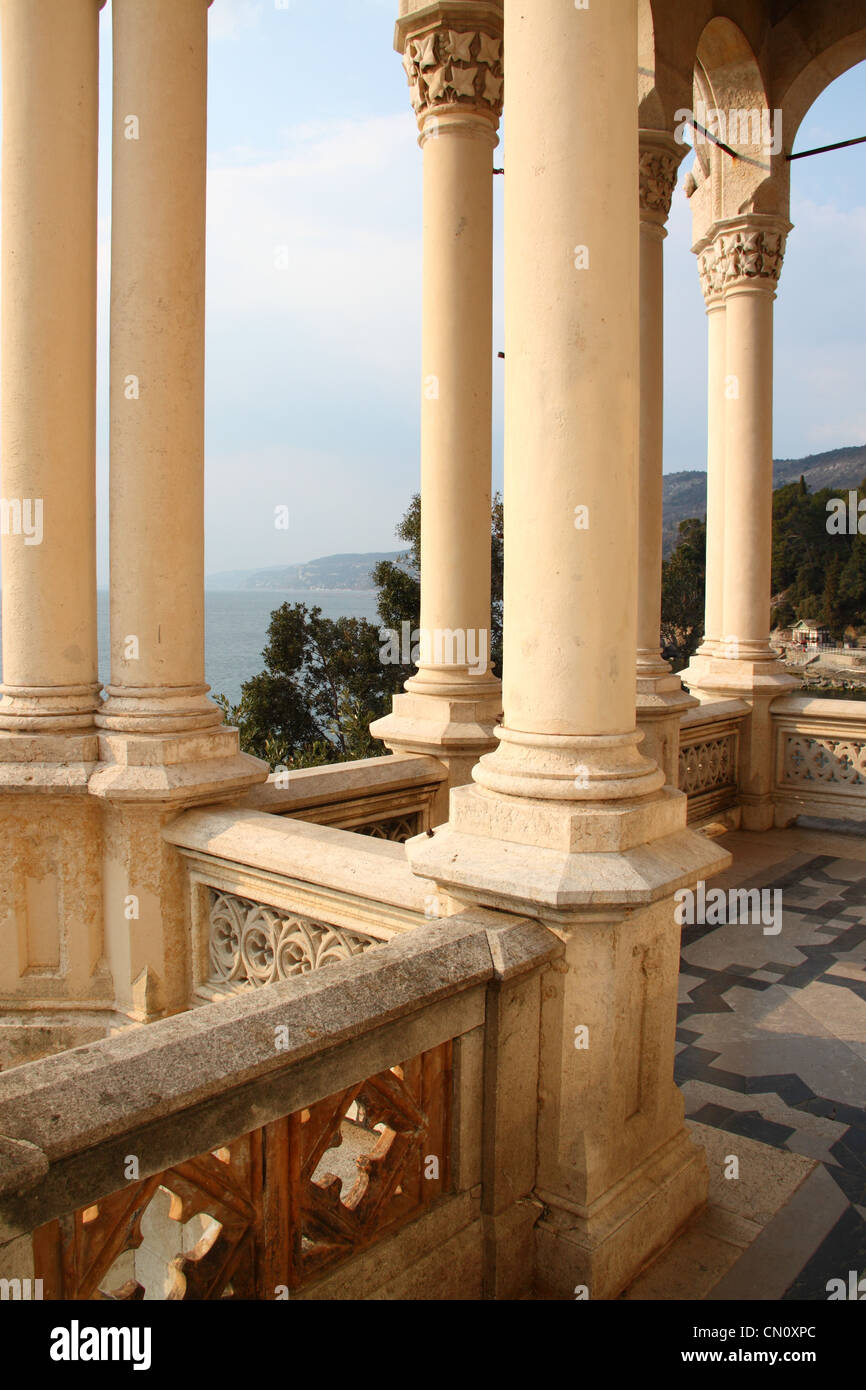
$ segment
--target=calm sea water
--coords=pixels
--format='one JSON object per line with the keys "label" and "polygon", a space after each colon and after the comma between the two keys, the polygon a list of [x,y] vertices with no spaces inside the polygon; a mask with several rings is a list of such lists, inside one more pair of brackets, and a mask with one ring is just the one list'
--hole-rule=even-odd
{"label": "calm sea water", "polygon": [[225,694],[233,703],[239,699],[243,682],[263,670],[262,651],[265,645],[271,613],[285,603],[303,602],[309,607],[319,607],[324,617],[360,617],[378,623],[376,608],[379,591],[219,591],[213,590],[205,594],[205,652],[206,678],[214,694]]}
{"label": "calm sea water", "polygon": [[[229,591],[207,590],[205,596],[205,636],[206,678],[214,694],[225,694],[233,703],[239,699],[243,682],[262,670],[264,666],[261,654],[266,642],[271,612],[285,603],[303,602],[309,607],[318,606],[325,617],[364,617],[376,623],[377,591]],[[109,596],[107,590],[98,593],[98,627],[100,662],[100,680],[106,685],[109,679]]]}

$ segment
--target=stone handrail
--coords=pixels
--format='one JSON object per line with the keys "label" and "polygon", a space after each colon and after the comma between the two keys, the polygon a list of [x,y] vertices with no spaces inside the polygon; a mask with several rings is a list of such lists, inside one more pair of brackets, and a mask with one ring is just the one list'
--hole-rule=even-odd
{"label": "stone handrail", "polygon": [[181,852],[190,885],[190,922],[194,985],[200,997],[211,999],[239,985],[260,985],[345,959],[433,918],[448,916],[451,909],[434,884],[413,874],[400,844],[240,807],[187,811],[164,829],[164,838]]}
{"label": "stone handrail", "polygon": [[866,821],[866,702],[816,698],[793,695],[776,700],[771,707],[775,738],[774,798],[777,824],[785,826],[801,814]]}
{"label": "stone handrail", "polygon": [[433,803],[447,779],[447,770],[436,758],[409,753],[386,756],[305,769],[285,770],[272,774],[268,781],[251,789],[239,804],[246,808],[300,819],[389,840],[403,841],[430,828]]}
{"label": "stone handrail", "polygon": [[685,712],[680,721],[679,787],[688,796],[688,818],[691,823],[707,820],[722,813],[730,811],[737,806],[741,723],[750,711],[748,705],[740,699],[708,702]]}
{"label": "stone handrail", "polygon": [[[481,1146],[481,1133],[508,1141],[499,1162],[505,1162],[515,1184],[514,1199],[531,1188],[534,1149],[533,1059],[519,1059],[523,1071],[529,1065],[530,1087],[515,1086],[508,1069],[518,1063],[496,1027],[486,1044],[486,1021],[504,991],[519,990],[562,952],[560,942],[541,925],[516,917],[474,910],[395,940],[350,964],[226,1000],[0,1074],[0,1257],[20,1249],[9,1244],[38,1229],[43,1243],[52,1221],[77,1213],[75,1220],[115,1222],[112,1249],[135,1248],[144,1204],[180,1165],[183,1191],[233,1144],[266,1133],[262,1128],[293,1117],[300,1136],[305,1117],[326,1098],[356,1095],[379,1106],[382,1085],[403,1086],[404,1061],[449,1044],[446,1071],[433,1072],[437,1086],[454,1087],[441,1142],[448,1148],[448,1181],[439,1200],[463,1228],[472,1223],[473,1259],[482,1262],[481,1186],[487,1161],[491,1183],[497,1163]],[[316,1214],[336,1210],[332,1178],[305,1179]],[[411,1124],[427,1123],[420,1112],[411,1120],[399,1162],[416,1167],[425,1160],[413,1147]],[[376,1229],[364,1229],[357,1246],[392,1236],[387,1212]],[[414,1253],[435,1254],[442,1240],[442,1222],[430,1228],[429,1246]],[[386,1269],[380,1254],[362,1277],[381,1282]],[[138,1193],[141,1210],[130,1226],[125,1192]],[[502,1113],[528,1103],[529,1109],[518,1117]],[[359,1160],[358,1168],[370,1173],[370,1161]],[[134,1189],[128,1164],[135,1157]],[[526,1146],[514,1136],[528,1130]],[[484,1120],[485,1106],[492,1105],[491,1118]]]}

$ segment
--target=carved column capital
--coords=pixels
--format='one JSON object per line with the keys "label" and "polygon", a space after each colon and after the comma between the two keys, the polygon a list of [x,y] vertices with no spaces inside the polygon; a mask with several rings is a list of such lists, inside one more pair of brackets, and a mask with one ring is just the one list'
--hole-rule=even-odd
{"label": "carved column capital", "polygon": [[642,222],[663,227],[668,218],[680,164],[686,152],[686,147],[678,143],[673,136],[664,131],[640,130],[639,182],[640,198],[640,213]]}
{"label": "carved column capital", "polygon": [[753,214],[715,223],[707,237],[698,242],[693,249],[698,259],[698,267],[703,292],[708,305],[734,290],[747,289],[775,294],[780,277],[787,237],[792,225],[783,218],[764,214]]}
{"label": "carved column capital", "polygon": [[398,20],[394,45],[402,55],[410,91],[410,99],[423,136],[425,125],[430,118],[449,117],[448,124],[461,125],[460,117],[480,117],[496,131],[503,107],[503,60],[502,19],[500,7],[486,0],[463,3],[438,1]]}

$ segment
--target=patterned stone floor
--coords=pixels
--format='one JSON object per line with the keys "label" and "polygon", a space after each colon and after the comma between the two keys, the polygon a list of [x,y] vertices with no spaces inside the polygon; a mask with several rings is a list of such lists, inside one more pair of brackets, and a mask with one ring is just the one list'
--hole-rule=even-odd
{"label": "patterned stone floor", "polygon": [[760,834],[729,833],[720,842],[734,854],[734,866],[709,886],[782,890],[782,929],[778,935],[765,935],[761,923],[683,927],[676,1077],[684,1094],[688,1119],[726,1135],[718,1161],[737,1154],[739,1139],[748,1158],[750,1140],[819,1162],[796,1196],[784,1228],[779,1227],[774,1251],[771,1226],[764,1233],[762,1246],[734,1265],[710,1297],[767,1297],[791,1300],[826,1300],[828,1280],[866,1273],[866,837],[797,828]]}

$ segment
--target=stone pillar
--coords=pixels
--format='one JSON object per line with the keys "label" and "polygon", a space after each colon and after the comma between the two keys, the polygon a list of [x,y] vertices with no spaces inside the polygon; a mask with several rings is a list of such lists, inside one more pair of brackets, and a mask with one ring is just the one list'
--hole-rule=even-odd
{"label": "stone pillar", "polygon": [[698,702],[684,691],[680,680],[660,653],[663,487],[664,315],[664,244],[671,200],[684,147],[665,131],[641,130],[640,135],[640,401],[639,454],[637,723],[644,736],[643,751],[659,764],[669,785],[678,786],[679,732],[681,714]]}
{"label": "stone pillar", "polygon": [[[719,563],[717,534],[713,545],[712,588],[708,590],[708,622],[721,623],[714,642],[701,649],[686,674],[686,682],[701,700],[742,698],[752,706],[741,753],[740,781],[744,828],[759,830],[773,825],[772,788],[773,750],[769,703],[798,684],[769,645],[772,551],[772,513],[773,307],[790,223],[777,216],[753,214],[717,223],[699,247],[703,285],[712,309],[711,372],[715,375],[714,410],[722,399],[724,452],[723,483],[716,476],[708,496],[708,535],[723,494],[722,559]],[[722,344],[724,348],[724,382],[718,382]],[[724,294],[724,310],[719,307],[719,294]]]}
{"label": "stone pillar", "polygon": [[706,275],[703,282],[707,311],[708,349],[708,439],[707,470],[705,631],[700,653],[709,656],[722,645],[724,629],[724,538],[725,527],[726,315],[724,295],[717,290],[715,278]]}
{"label": "stone pillar", "polygon": [[238,731],[224,727],[204,680],[203,484],[206,136],[207,92],[207,0],[113,0],[114,53],[111,341],[111,681],[99,722],[101,767],[90,778],[89,791],[103,800],[105,954],[112,971],[119,1008],[143,1021],[183,1008],[188,1001],[188,887],[177,852],[160,837],[167,818],[189,805],[219,802],[266,778],[266,764],[238,753]]}
{"label": "stone pillar", "polygon": [[204,336],[207,30],[207,0],[122,0],[113,7],[115,119],[112,172],[111,430],[111,682],[100,723],[105,729],[158,734],[210,728],[221,723],[221,711],[208,698],[204,679],[203,562]]}
{"label": "stone pillar", "polygon": [[433,819],[446,820],[448,788],[468,782],[477,757],[494,747],[493,728],[501,710],[501,686],[489,670],[491,587],[491,516],[493,157],[502,105],[502,5],[491,0],[452,0],[422,7],[398,20],[396,46],[402,53],[418,122],[424,163],[422,434],[421,636],[418,670],[393,702],[393,712],[371,728],[394,751],[436,755],[450,772]]}
{"label": "stone pillar", "polygon": [[473,773],[475,784],[452,790],[450,822],[406,847],[412,866],[458,900],[535,916],[564,943],[564,954],[543,987],[536,1193],[546,1210],[536,1229],[538,1292],[568,1299],[584,1283],[593,1298],[614,1297],[706,1198],[706,1164],[684,1129],[682,1100],[672,1082],[679,939],[672,892],[728,865],[730,856],[686,827],[686,800],[640,750],[635,721],[635,657],[637,629],[639,302],[638,133],[634,83],[637,49],[637,0],[580,9],[561,0],[505,0],[505,47],[509,57],[509,171],[506,187],[506,531],[504,715],[498,750],[482,758]]}
{"label": "stone pillar", "polygon": [[0,1069],[91,1040],[108,1030],[113,999],[104,963],[101,928],[100,817],[86,787],[99,753],[93,715],[99,706],[95,545],[95,468],[99,12],[105,0],[2,0],[2,370],[0,374],[3,667],[0,707],[0,993],[4,1001]]}
{"label": "stone pillar", "polygon": [[[2,210],[2,518],[3,685],[0,706],[1,763],[29,762],[25,779],[32,787],[36,762],[43,782],[55,782],[47,767],[95,760],[94,713],[98,705],[95,540],[95,453],[98,46],[100,0],[70,0],[62,5],[2,0],[3,183]],[[0,780],[5,785],[21,773],[6,765]],[[67,767],[59,780],[82,780]]]}

